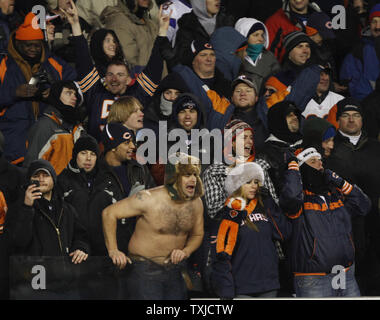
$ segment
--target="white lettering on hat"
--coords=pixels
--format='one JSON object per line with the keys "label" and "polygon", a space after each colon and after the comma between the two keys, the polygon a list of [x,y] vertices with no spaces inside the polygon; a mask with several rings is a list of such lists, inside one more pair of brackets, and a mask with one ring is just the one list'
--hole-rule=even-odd
{"label": "white lettering on hat", "polygon": [[195,108],[195,104],[193,102],[189,101],[187,103],[186,101],[183,105],[183,107],[185,107],[187,109],[191,109]]}
{"label": "white lettering on hat", "polygon": [[304,163],[310,159],[314,157],[318,157],[320,159],[322,158],[320,154],[321,153],[318,153],[316,149],[311,147],[306,149],[297,155],[297,159],[299,160],[299,166],[300,166]]}

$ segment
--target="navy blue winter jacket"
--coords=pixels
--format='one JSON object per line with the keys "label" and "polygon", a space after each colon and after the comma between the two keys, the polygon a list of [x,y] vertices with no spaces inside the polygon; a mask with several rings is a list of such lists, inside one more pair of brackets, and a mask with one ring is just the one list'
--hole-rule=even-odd
{"label": "navy blue winter jacket", "polygon": [[345,182],[342,188],[326,193],[323,197],[303,189],[300,172],[296,170],[287,170],[284,175],[284,183],[280,198],[280,205],[293,222],[290,256],[291,270],[295,275],[299,274],[318,273],[324,274],[331,273],[333,267],[339,265],[347,268],[354,263],[355,253],[351,230],[351,215],[366,215],[369,211],[371,204],[369,199],[358,186]]}
{"label": "navy blue winter jacket", "polygon": [[[291,236],[291,223],[281,210],[275,203],[272,198],[268,197],[263,202],[263,207],[255,204],[253,199],[243,211],[238,211],[225,206],[221,212],[223,218],[220,223],[217,237],[216,252],[216,259],[212,265],[211,281],[218,297],[231,298],[244,293],[246,295],[278,289],[280,287],[278,269],[278,255],[275,247],[274,240],[283,240]],[[256,231],[247,226],[244,220],[247,216],[255,224],[259,231]]]}

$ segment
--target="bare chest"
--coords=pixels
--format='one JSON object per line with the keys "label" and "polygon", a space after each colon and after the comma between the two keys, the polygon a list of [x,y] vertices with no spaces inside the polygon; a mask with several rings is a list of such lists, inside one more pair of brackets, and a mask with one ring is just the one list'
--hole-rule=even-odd
{"label": "bare chest", "polygon": [[193,205],[189,204],[178,206],[179,205],[161,206],[159,207],[155,216],[156,223],[156,229],[158,233],[164,234],[177,235],[189,233],[193,226],[194,222],[194,217],[195,211]]}

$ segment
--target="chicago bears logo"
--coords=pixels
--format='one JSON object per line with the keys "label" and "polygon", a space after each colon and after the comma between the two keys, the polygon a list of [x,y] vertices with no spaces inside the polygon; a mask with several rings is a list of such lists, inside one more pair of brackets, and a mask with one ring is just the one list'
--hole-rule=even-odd
{"label": "chicago bears logo", "polygon": [[206,43],[205,45],[204,43],[204,47],[210,49],[212,49],[213,48],[211,44],[210,43]]}
{"label": "chicago bears logo", "polygon": [[130,140],[131,136],[132,135],[128,132],[125,132],[123,135],[123,139],[128,140]]}
{"label": "chicago bears logo", "polygon": [[234,210],[230,210],[229,215],[232,217],[230,218],[235,218],[238,214],[238,212]]}

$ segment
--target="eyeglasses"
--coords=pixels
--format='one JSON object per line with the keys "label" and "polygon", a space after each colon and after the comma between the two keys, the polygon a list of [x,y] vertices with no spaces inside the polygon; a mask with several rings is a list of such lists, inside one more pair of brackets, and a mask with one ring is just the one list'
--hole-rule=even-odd
{"label": "eyeglasses", "polygon": [[356,119],[360,119],[362,117],[360,113],[349,114],[347,113],[342,113],[342,115],[340,117],[343,119],[350,119],[348,118],[352,119],[350,118]]}

